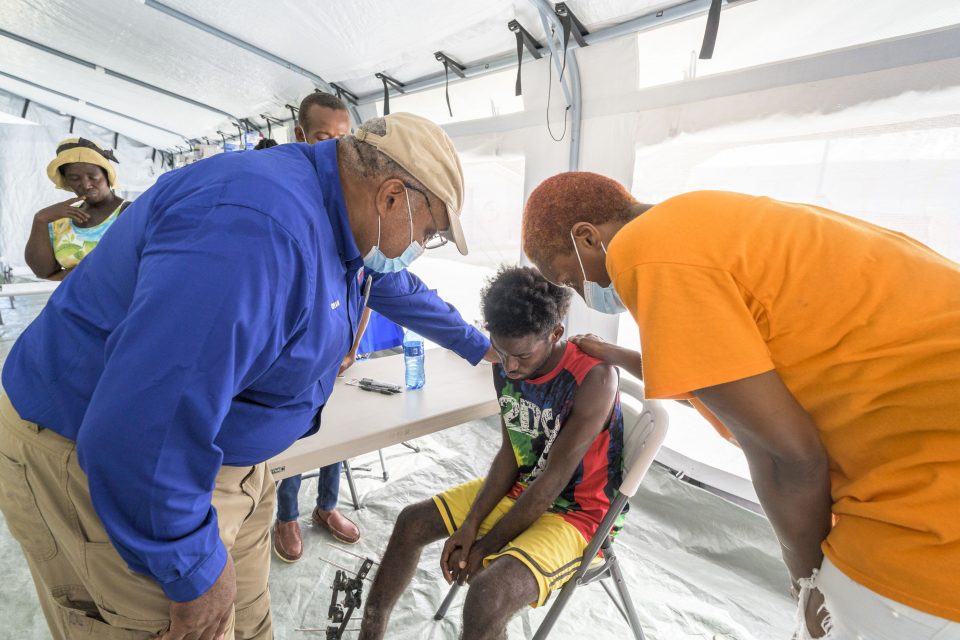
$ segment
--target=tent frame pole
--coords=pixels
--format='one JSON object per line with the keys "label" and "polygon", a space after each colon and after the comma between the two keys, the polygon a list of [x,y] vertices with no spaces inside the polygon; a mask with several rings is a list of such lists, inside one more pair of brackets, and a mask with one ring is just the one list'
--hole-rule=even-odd
{"label": "tent frame pole", "polygon": [[[577,48],[570,48],[565,54],[562,50],[562,39],[563,27],[553,7],[548,0],[530,0],[539,12],[546,37],[546,43],[551,52],[552,61],[561,80],[561,85],[569,107],[570,132],[568,171],[579,171],[582,119],[582,97],[579,66],[576,54]],[[565,56],[566,69],[560,67]]]}

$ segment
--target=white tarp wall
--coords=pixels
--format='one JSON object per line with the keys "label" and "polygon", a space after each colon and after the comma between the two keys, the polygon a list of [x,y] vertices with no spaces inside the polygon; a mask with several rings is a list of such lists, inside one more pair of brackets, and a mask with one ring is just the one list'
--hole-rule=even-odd
{"label": "white tarp wall", "polygon": [[[0,258],[13,267],[25,267],[23,253],[34,215],[39,209],[69,198],[72,194],[55,188],[46,175],[46,166],[54,158],[57,142],[68,137],[85,137],[108,149],[114,147],[114,132],[78,119],[74,122],[74,132],[70,134],[70,117],[36,104],[29,104],[25,120],[19,117],[23,111],[24,99],[0,89]],[[117,193],[125,198],[134,198],[151,185],[162,170],[160,156],[153,160],[153,149],[120,134],[116,151],[119,188]]]}

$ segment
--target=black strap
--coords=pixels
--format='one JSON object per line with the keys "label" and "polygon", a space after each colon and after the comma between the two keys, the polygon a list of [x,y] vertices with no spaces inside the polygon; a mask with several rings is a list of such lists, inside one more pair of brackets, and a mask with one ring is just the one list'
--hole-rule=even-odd
{"label": "black strap", "polygon": [[351,103],[357,106],[359,98],[355,94],[335,83],[330,82],[330,87],[334,89],[337,97],[345,102]]}
{"label": "black strap", "polygon": [[434,52],[434,57],[444,65],[445,83],[445,95],[449,113],[451,118],[453,116],[449,93],[449,73],[451,70],[462,79],[466,79],[464,65],[452,59],[441,51]]}
{"label": "black strap", "polygon": [[516,37],[518,64],[515,85],[515,96],[522,96],[522,71],[523,45],[522,36],[519,30],[515,32]]}
{"label": "black strap", "polygon": [[118,216],[126,210],[132,203],[131,201],[126,201],[126,200],[121,203],[121,204],[118,211]]}
{"label": "black strap", "polygon": [[383,116],[389,115],[389,88],[391,86],[401,94],[405,93],[404,88],[407,85],[384,73],[380,72],[375,74],[375,77],[379,79],[383,82],[384,98]]}
{"label": "black strap", "polygon": [[700,53],[698,59],[712,59],[716,42],[718,32],[722,2],[722,0],[712,0],[708,14],[707,23]]}
{"label": "black strap", "polygon": [[381,76],[381,78],[383,85],[383,115],[385,116],[390,114],[389,101],[390,94],[389,93],[388,83],[385,77]]}
{"label": "black strap", "polygon": [[566,66],[566,61],[571,33],[578,44],[581,48],[588,46],[583,36],[589,33],[584,25],[565,2],[560,2],[555,5],[555,12],[559,18],[563,32],[563,57],[559,81],[562,83],[564,73]]}
{"label": "black strap", "polygon": [[285,108],[289,110],[291,114],[291,118],[294,122],[294,126],[298,124],[298,120],[297,115],[298,109],[292,105],[288,104],[285,104]]}
{"label": "black strap", "polygon": [[515,33],[517,42],[517,50],[518,64],[517,77],[515,85],[515,95],[519,97],[522,93],[521,78],[521,71],[524,46],[536,60],[542,57],[540,44],[524,29],[516,19],[508,21],[508,29]]}
{"label": "black strap", "polygon": [[443,62],[444,67],[445,79],[445,95],[446,103],[448,107],[448,111],[451,118],[453,117],[452,108],[450,100],[449,91],[449,67],[448,63],[445,59]]}

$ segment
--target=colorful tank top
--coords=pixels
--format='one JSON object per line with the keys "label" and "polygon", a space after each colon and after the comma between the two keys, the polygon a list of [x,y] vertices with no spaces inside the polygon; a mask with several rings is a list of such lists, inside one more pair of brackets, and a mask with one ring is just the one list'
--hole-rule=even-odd
{"label": "colorful tank top", "polygon": [[117,218],[126,203],[122,202],[102,223],[93,227],[85,228],[75,226],[72,218],[63,218],[48,224],[51,243],[53,247],[55,258],[64,269],[70,269],[76,267],[84,257],[90,253]]}
{"label": "colorful tank top", "polygon": [[[555,369],[542,377],[526,380],[510,380],[501,365],[496,365],[495,385],[501,408],[501,415],[511,442],[519,469],[519,478],[508,495],[516,499],[545,469],[551,448],[573,408],[576,393],[589,371],[602,362],[589,356],[573,343],[567,342],[563,356]],[[597,437],[577,467],[568,483],[550,508],[578,529],[587,540],[593,536],[618,492],[623,473],[623,418],[618,394],[606,427]],[[614,533],[618,532],[623,522],[622,515],[614,528]]]}

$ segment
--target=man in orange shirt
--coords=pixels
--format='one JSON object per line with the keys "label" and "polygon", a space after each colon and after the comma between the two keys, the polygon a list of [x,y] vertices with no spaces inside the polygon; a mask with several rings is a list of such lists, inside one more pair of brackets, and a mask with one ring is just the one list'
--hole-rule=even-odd
{"label": "man in orange shirt", "polygon": [[523,249],[549,280],[575,288],[592,308],[610,313],[629,310],[638,324],[643,355],[588,336],[578,341],[583,350],[644,378],[648,397],[688,400],[744,450],[758,496],[778,538],[800,607],[799,638],[960,638],[960,342],[960,266],[906,236],[822,208],[726,192],[689,192],[654,206],[638,203],[619,183],[595,174],[574,172],[549,178],[530,195],[523,219]]}

